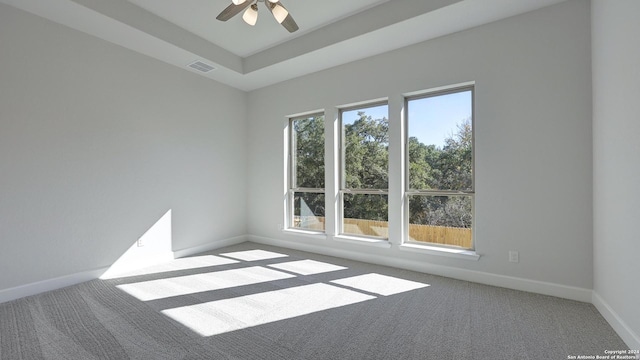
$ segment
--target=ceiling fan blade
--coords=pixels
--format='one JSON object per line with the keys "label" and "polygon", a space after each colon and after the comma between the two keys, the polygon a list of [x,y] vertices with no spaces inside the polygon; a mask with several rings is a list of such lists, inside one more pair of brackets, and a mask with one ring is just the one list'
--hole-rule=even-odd
{"label": "ceiling fan blade", "polygon": [[[290,13],[287,10],[287,15],[283,21],[282,20],[281,25],[291,33],[292,33],[298,30],[299,28],[297,24],[294,20]],[[271,2],[267,0],[265,4],[269,11],[275,16],[274,12],[274,8],[278,5],[285,9],[286,11],[286,9],[283,4],[279,1],[275,3],[271,3]]]}
{"label": "ceiling fan blade", "polygon": [[297,24],[294,20],[292,16],[289,14],[284,20],[281,24],[284,27],[291,33],[292,33],[298,30],[299,28]]}
{"label": "ceiling fan blade", "polygon": [[233,3],[223,10],[216,18],[218,20],[222,21],[226,21],[230,19],[241,12],[248,7],[254,2],[250,0],[246,0],[245,2],[239,5],[234,5]]}

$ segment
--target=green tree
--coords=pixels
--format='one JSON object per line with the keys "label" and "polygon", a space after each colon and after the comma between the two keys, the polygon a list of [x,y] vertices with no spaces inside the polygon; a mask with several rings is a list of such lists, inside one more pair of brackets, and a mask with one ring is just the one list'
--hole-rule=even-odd
{"label": "green tree", "polygon": [[373,119],[362,111],[358,113],[359,118],[351,124],[345,124],[345,163],[346,187],[354,189],[388,189],[388,122],[387,118]]}
{"label": "green tree", "polygon": [[437,158],[437,150],[433,144],[428,146],[422,143],[415,137],[410,137],[408,143],[408,155],[410,160],[409,167],[409,171],[410,175],[409,180],[409,189],[430,189],[430,184],[434,183],[433,175],[434,171],[432,164],[435,164],[434,157]]}
{"label": "green tree", "polygon": [[[295,179],[295,186],[301,188],[325,188],[325,180],[324,145],[325,141],[324,130],[324,117],[321,116],[293,120],[293,140],[295,148],[295,166],[293,170]],[[301,218],[318,216],[325,217],[325,198],[324,193],[299,192],[294,194],[294,214],[303,217]]]}
{"label": "green tree", "polygon": [[[457,127],[457,131],[445,139],[444,145],[441,149],[432,145],[417,144],[413,146],[422,146],[421,151],[412,156],[411,151],[411,138],[409,143],[410,149],[410,184],[412,189],[463,190],[471,190],[473,177],[472,170],[472,128],[470,119],[464,119]],[[409,201],[410,213],[410,223],[457,227],[471,227],[472,218],[471,198],[467,196],[413,196]]]}
{"label": "green tree", "polygon": [[457,125],[457,132],[449,137],[445,139],[445,144],[438,162],[438,167],[441,173],[436,184],[438,189],[445,190],[472,190],[472,129],[470,119],[465,119],[462,123]]}
{"label": "green tree", "polygon": [[[456,131],[446,138],[443,146],[425,145],[414,137],[408,138],[409,172],[409,189],[466,190],[472,189],[472,130],[470,119],[464,119],[457,127]],[[344,126],[345,183],[348,189],[388,189],[389,142],[388,131],[388,122],[386,118],[375,119],[359,111],[357,120]],[[296,178],[298,187],[324,188],[324,119],[320,117],[307,118],[294,121],[296,156]],[[410,223],[460,227],[471,227],[471,198],[466,196],[412,196],[409,203],[410,211]],[[344,197],[344,218],[379,220],[387,221],[388,217],[388,195],[352,194],[346,193]],[[296,193],[294,199],[296,214],[311,213],[316,216],[324,216],[324,194],[314,193]]]}
{"label": "green tree", "polygon": [[295,120],[293,123],[294,129],[294,139],[296,152],[295,157],[296,164],[295,168],[296,186],[310,188],[324,188],[325,179],[324,148],[325,139],[324,132],[324,116],[313,117]]}
{"label": "green tree", "polygon": [[[388,189],[388,144],[389,140],[388,133],[388,119],[384,117],[379,119],[374,119],[361,111],[357,113],[359,118],[351,124],[345,124],[344,128],[345,164],[345,178],[346,188],[353,189]],[[388,217],[388,196],[381,194],[344,194],[344,218],[351,218],[387,221]]]}

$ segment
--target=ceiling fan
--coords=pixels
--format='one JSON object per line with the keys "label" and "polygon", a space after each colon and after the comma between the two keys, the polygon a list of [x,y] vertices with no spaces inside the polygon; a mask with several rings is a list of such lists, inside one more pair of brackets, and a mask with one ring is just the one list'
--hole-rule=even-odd
{"label": "ceiling fan", "polygon": [[276,20],[280,24],[291,33],[296,32],[299,28],[293,18],[279,0],[232,0],[232,4],[223,10],[216,18],[221,21],[226,21],[245,10],[245,11],[242,17],[246,23],[252,26],[256,24],[258,16],[258,3],[263,2]]}

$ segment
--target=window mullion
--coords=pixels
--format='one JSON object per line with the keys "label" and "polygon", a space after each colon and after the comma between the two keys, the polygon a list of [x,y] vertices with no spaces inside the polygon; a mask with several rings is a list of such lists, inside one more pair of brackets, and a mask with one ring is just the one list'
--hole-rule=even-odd
{"label": "window mullion", "polygon": [[403,222],[405,210],[403,204],[403,192],[405,187],[404,180],[405,175],[404,130],[404,123],[405,101],[404,97],[399,94],[389,98],[389,166],[388,175],[389,181],[387,194],[389,212],[388,216],[389,226],[389,240],[391,244],[398,245],[402,244],[404,237],[404,229]]}

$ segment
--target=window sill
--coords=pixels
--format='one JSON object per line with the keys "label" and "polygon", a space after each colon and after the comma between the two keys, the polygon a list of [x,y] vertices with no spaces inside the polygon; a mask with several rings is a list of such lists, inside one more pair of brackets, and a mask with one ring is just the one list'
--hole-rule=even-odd
{"label": "window sill", "polygon": [[305,230],[299,229],[293,229],[289,228],[291,229],[284,229],[281,231],[285,234],[290,235],[303,236],[320,240],[325,240],[328,238],[327,237],[326,233],[322,232]]}
{"label": "window sill", "polygon": [[391,248],[391,245],[388,240],[382,239],[375,239],[369,238],[359,237],[344,235],[337,235],[333,237],[334,240],[343,242],[354,243],[363,245],[379,247],[384,248]]}
{"label": "window sill", "polygon": [[461,259],[474,261],[478,261],[481,256],[472,250],[465,250],[446,248],[441,247],[418,244],[406,243],[399,246],[399,250],[422,253],[432,255],[449,257]]}

